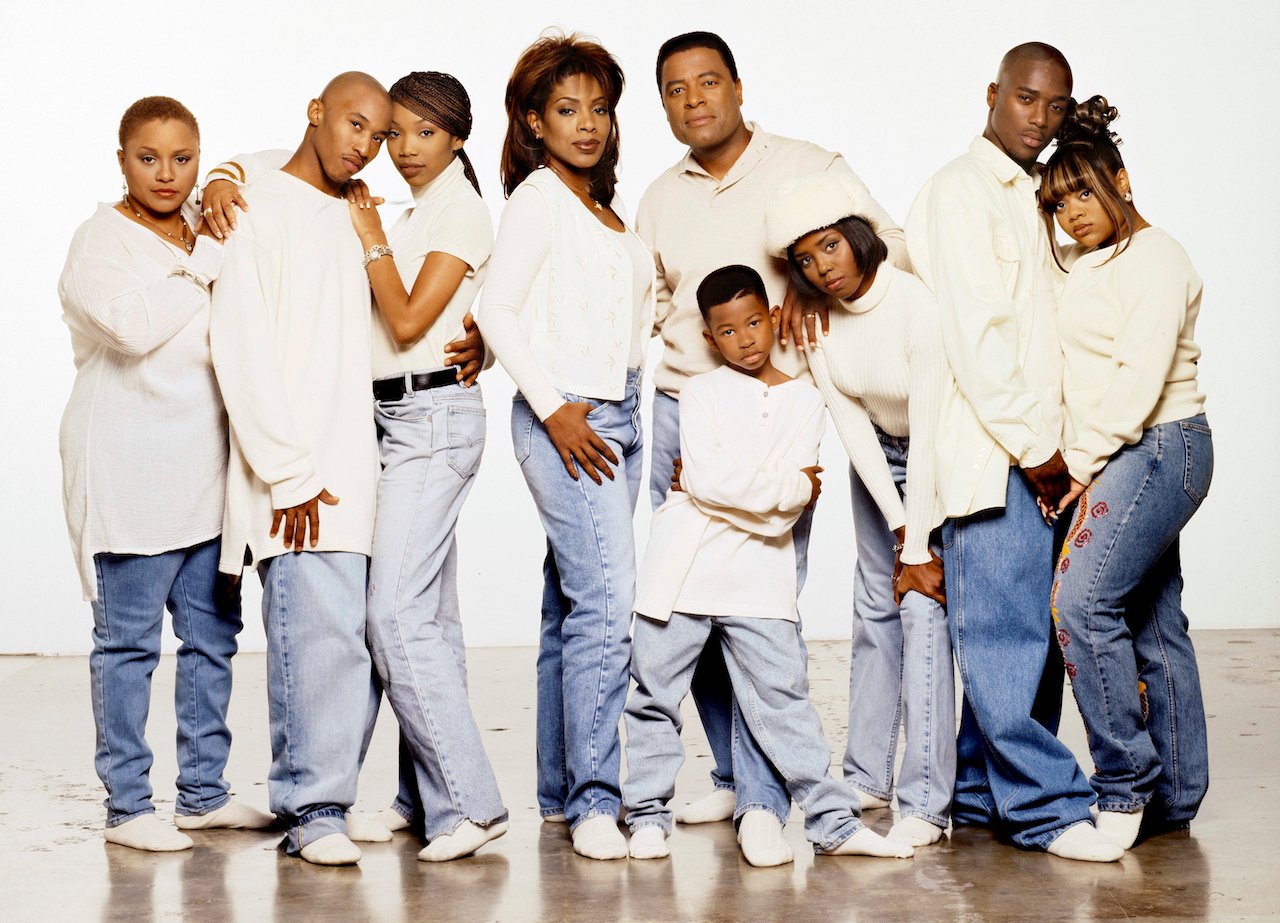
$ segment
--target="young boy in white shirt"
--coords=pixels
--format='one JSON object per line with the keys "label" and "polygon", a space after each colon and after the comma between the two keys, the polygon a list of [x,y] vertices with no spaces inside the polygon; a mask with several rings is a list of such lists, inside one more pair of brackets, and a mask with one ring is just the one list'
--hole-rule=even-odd
{"label": "young boy in white shirt", "polygon": [[[776,370],[769,358],[780,311],[771,311],[762,279],[754,269],[739,265],[720,268],[705,278],[696,292],[708,343],[726,364],[689,380],[680,395],[682,469],[678,487],[654,514],[650,539],[639,574],[631,670],[637,685],[626,708],[628,778],[623,791],[631,837],[629,854],[636,859],[667,857],[672,818],[668,805],[682,759],[680,703],[688,693],[698,657],[713,630],[718,634],[734,690],[750,729],[806,816],[806,834],[818,854],[911,857],[911,846],[886,840],[860,824],[857,794],[829,774],[830,753],[818,715],[808,697],[806,661],[797,626],[795,566],[792,526],[821,493],[817,453],[825,426],[823,398],[814,387]],[[782,865],[793,858],[781,832],[786,819],[763,807],[741,815],[738,836],[746,861],[757,866]]]}

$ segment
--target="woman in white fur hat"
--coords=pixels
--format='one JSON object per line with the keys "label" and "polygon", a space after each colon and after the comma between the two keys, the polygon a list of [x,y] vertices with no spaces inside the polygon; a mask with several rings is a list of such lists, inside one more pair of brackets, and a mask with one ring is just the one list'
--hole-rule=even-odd
{"label": "woman in white fur hat", "polygon": [[946,360],[933,296],[919,280],[887,263],[885,246],[870,223],[858,215],[856,193],[837,175],[813,174],[782,187],[766,209],[768,244],[773,255],[786,259],[793,282],[803,293],[831,295],[830,328],[807,353],[811,373],[823,394],[851,462],[850,479],[857,548],[850,688],[849,739],[843,764],[846,779],[859,793],[863,809],[887,807],[894,791],[894,766],[899,723],[905,729],[905,752],[897,784],[900,818],[888,835],[920,847],[938,841],[948,824],[955,777],[955,711],[950,639],[946,622],[942,563],[930,536],[942,520],[936,485],[940,475],[933,442],[945,396],[955,386]]}

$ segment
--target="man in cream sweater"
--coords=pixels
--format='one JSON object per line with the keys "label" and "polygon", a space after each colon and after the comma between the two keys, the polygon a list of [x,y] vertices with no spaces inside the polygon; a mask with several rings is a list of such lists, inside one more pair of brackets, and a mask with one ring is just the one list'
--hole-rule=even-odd
{"label": "man in cream sweater", "polygon": [[214,365],[230,420],[231,446],[221,570],[238,575],[246,563],[256,564],[264,587],[263,606],[267,633],[270,728],[273,756],[268,788],[272,810],[288,825],[287,852],[319,865],[353,864],[362,855],[348,837],[344,817],[355,798],[359,756],[372,691],[369,655],[364,644],[367,561],[370,554],[379,463],[370,401],[370,291],[359,242],[338,189],[376,155],[390,126],[391,104],[385,88],[365,73],[349,72],[335,77],[307,108],[308,125],[302,142],[284,168],[266,173],[246,192],[250,205],[227,245],[222,273],[213,295],[210,336]]}
{"label": "man in cream sweater", "polygon": [[[843,175],[858,192],[860,210],[886,242],[892,263],[909,269],[903,233],[839,155],[807,142],[772,135],[742,117],[742,86],[732,52],[721,37],[705,31],[675,36],[660,47],[657,60],[657,83],[672,133],[689,151],[650,185],[637,211],[637,230],[654,255],[658,282],[655,330],[664,340],[664,354],[655,374],[650,487],[652,506],[663,503],[679,451],[679,394],[685,380],[721,366],[721,358],[706,344],[696,297],[697,286],[711,271],[728,264],[745,264],[762,275],[770,304],[782,304],[788,287],[785,264],[767,253],[764,207],[782,183],[824,170]],[[766,810],[783,824],[790,808],[786,789],[739,717],[734,718],[728,677],[717,645],[712,643],[694,678],[693,693],[717,764],[712,774],[716,791],[676,814],[681,823],[717,821],[752,810]],[[805,360],[794,344],[788,349],[778,343],[773,350],[773,363],[785,373],[808,378]],[[800,585],[803,581],[810,516],[805,515],[794,528]]]}
{"label": "man in cream sweater", "polygon": [[1065,57],[1052,46],[1030,42],[1008,51],[986,93],[988,116],[984,133],[924,185],[907,218],[906,231],[915,270],[937,298],[944,345],[960,393],[944,404],[939,425],[940,497],[945,515],[943,546],[949,620],[964,692],[952,821],[1005,828],[1016,844],[1083,861],[1115,861],[1124,852],[1094,829],[1089,816],[1093,793],[1070,750],[1055,737],[1062,695],[1062,660],[1050,644],[1049,600],[1054,560],[1053,531],[1036,508],[1038,499],[1053,507],[1068,487],[1061,451],[1061,352],[1055,332],[1056,274],[1036,200],[1038,157],[1057,133],[1071,99],[1072,75]]}

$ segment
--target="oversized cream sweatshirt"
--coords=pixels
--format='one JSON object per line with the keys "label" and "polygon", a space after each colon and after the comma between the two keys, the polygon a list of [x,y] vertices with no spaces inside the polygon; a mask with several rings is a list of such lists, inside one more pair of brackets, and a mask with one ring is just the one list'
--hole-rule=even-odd
{"label": "oversized cream sweatshirt", "polygon": [[[103,203],[75,233],[59,284],[64,319],[70,330],[77,373],[60,428],[65,516],[86,600],[98,598],[94,555],[100,552],[151,555],[188,547],[217,537],[221,530],[227,461],[226,420],[209,356],[209,284],[219,276],[224,247],[202,236],[190,255],[121,214],[112,203]],[[197,216],[193,207],[186,209],[187,221],[194,226]],[[196,278],[173,274],[181,268]]]}
{"label": "oversized cream sweatshirt", "polygon": [[1182,247],[1162,229],[1151,227],[1135,232],[1128,246],[1114,260],[1115,246],[1084,253],[1071,266],[1058,311],[1058,330],[1064,357],[1063,397],[1066,413],[1065,460],[1073,478],[1087,485],[1121,447],[1138,442],[1145,428],[1201,414],[1205,399],[1196,382],[1200,349],[1193,338],[1202,295],[1202,282]]}
{"label": "oversized cream sweatshirt", "polygon": [[213,361],[231,424],[231,448],[221,570],[239,574],[248,551],[253,562],[285,551],[280,537],[269,537],[273,510],[299,505],[326,489],[341,500],[338,506],[320,505],[320,542],[314,550],[370,554],[379,463],[370,392],[370,290],[362,262],[362,250],[344,202],[283,171],[269,171],[245,192],[250,205],[227,244],[222,273],[213,295],[210,333]]}

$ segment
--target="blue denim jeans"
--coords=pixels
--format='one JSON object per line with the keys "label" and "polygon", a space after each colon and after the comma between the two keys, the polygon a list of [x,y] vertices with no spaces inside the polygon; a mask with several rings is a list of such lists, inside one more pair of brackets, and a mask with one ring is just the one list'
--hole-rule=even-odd
{"label": "blue denim jeans", "polygon": [[616,816],[620,806],[620,720],[627,690],[630,649],[629,626],[635,590],[635,545],[632,520],[639,489],[643,456],[638,397],[640,370],[631,370],[622,401],[606,401],[565,393],[565,400],[593,405],[587,421],[618,457],[613,480],[603,479],[599,486],[581,472],[577,481],[570,477],[544,426],[520,394],[513,400],[511,424],[514,450],[547,536],[537,680],[537,796],[542,816],[563,813],[572,827],[596,815]]}
{"label": "blue denim jeans", "polygon": [[272,763],[267,781],[271,809],[287,826],[286,852],[295,856],[307,844],[329,834],[346,832],[344,815],[354,802],[365,724],[375,690],[365,636],[367,557],[353,552],[287,552],[261,561],[257,567],[263,586],[262,607],[268,650],[268,697]]}
{"label": "blue denim jeans", "polygon": [[[893,794],[899,727],[904,727],[905,745],[897,789],[900,812],[946,828],[949,821],[956,769],[956,713],[950,636],[944,608],[935,601],[912,590],[900,604],[894,603],[893,578],[895,536],[871,495],[851,467],[850,484],[857,551],[849,691],[849,737],[843,764],[845,780],[855,787],[886,800]],[[909,440],[877,431],[889,469],[901,495],[906,484]]]}
{"label": "blue denim jeans", "polygon": [[1204,415],[1146,428],[1140,441],[1116,452],[1078,501],[1062,544],[1052,601],[1058,641],[1086,729],[1095,770],[1091,780],[1101,810],[1131,812],[1148,805],[1154,821],[1176,827],[1192,821],[1208,788],[1208,741],[1197,664],[1182,606],[1178,534],[1196,512],[1209,490],[1214,462],[1212,435]]}
{"label": "blue denim jeans", "polygon": [[383,470],[379,482],[377,515],[369,573],[367,641],[380,682],[396,716],[409,760],[401,759],[402,790],[408,782],[417,790],[406,799],[402,791],[393,807],[412,821],[414,805],[422,810],[427,839],[453,832],[465,819],[483,827],[508,818],[468,700],[465,649],[457,595],[455,526],[480,464],[486,436],[485,409],[479,386],[448,385],[407,395],[396,401],[374,402]]}
{"label": "blue denim jeans", "polygon": [[219,601],[214,591],[221,542],[215,539],[195,546],[154,555],[100,553],[94,556],[98,599],[92,603],[94,623],[90,671],[91,698],[96,731],[95,768],[106,789],[107,826],[115,826],[154,811],[149,773],[154,758],[144,735],[150,705],[151,677],[160,659],[163,614],[167,607],[172,616],[174,633],[182,643],[177,652],[175,701],[178,767],[176,812],[187,815],[204,814],[224,806],[229,798],[229,787],[223,776],[232,738],[226,720],[232,684],[232,659],[242,625],[239,601]]}
{"label": "blue denim jeans", "polygon": [[[692,695],[714,759],[711,775],[714,788],[737,791],[736,819],[749,810],[768,810],[785,823],[790,811],[790,801],[784,780],[770,763],[754,738],[733,694],[721,643],[708,643],[693,674]],[[675,398],[655,389],[653,404],[653,424],[650,477],[650,498],[655,509],[663,502],[670,487],[674,461],[680,454],[679,425],[679,401]],[[807,546],[812,523],[812,511],[805,511],[792,529],[792,536],[798,568],[797,593],[802,589],[807,567]]]}
{"label": "blue denim jeans", "polygon": [[637,685],[626,708],[628,776],[625,788],[626,820],[632,830],[655,824],[670,833],[672,822],[668,805],[685,754],[679,737],[682,724],[680,705],[690,689],[696,663],[713,635],[722,650],[736,699],[753,734],[784,779],[789,792],[804,813],[806,836],[818,852],[830,851],[860,829],[856,793],[829,773],[830,752],[818,714],[808,696],[807,665],[797,624],[779,619],[702,616],[673,613],[667,623],[639,616],[635,619],[632,675]]}
{"label": "blue denim jeans", "polygon": [[1041,518],[1033,491],[1020,469],[1010,468],[1004,507],[945,522],[943,527],[944,565],[953,650],[965,693],[957,751],[957,778],[953,809],[954,822],[988,824],[1004,828],[1018,846],[1044,848],[1069,826],[1089,820],[1094,794],[1070,750],[1055,736],[1062,703],[1062,661],[1056,651],[1051,652],[1049,605],[1054,556],[1053,530]]}

